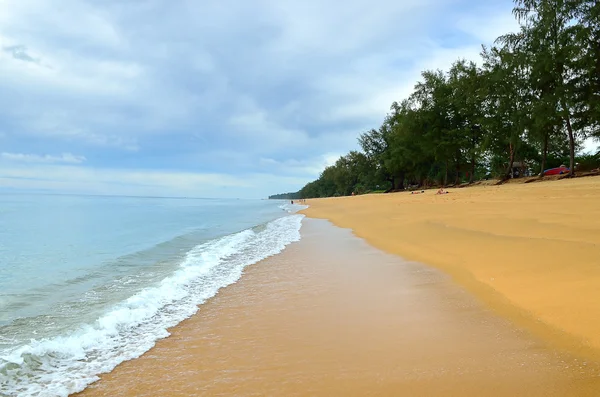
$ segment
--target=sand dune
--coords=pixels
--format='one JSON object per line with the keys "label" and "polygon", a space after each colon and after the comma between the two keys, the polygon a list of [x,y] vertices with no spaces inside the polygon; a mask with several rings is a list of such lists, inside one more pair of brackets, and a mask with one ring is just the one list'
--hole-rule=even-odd
{"label": "sand dune", "polygon": [[587,356],[600,357],[600,178],[585,178],[525,185],[485,186],[451,190],[449,195],[435,195],[433,190],[416,196],[404,193],[312,200],[306,214],[311,217],[325,218],[342,227],[349,228],[375,246],[391,253],[440,268],[496,310],[556,345]]}

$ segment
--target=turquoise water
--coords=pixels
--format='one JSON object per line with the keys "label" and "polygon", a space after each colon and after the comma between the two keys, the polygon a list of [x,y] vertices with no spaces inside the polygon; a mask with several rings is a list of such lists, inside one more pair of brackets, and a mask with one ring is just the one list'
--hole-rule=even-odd
{"label": "turquoise water", "polygon": [[197,307],[223,287],[237,280],[246,266],[279,252],[288,244],[299,239],[299,230],[302,216],[293,214],[295,208],[280,201],[151,198],[5,194],[0,197],[0,396],[63,396],[81,390],[101,373],[109,371],[120,362],[136,357],[151,348],[157,339],[167,336],[166,329],[193,314]]}

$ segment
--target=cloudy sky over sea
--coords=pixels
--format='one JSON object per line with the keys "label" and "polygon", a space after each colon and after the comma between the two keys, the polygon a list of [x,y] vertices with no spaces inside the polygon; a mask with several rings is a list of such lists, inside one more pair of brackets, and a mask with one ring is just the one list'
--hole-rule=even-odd
{"label": "cloudy sky over sea", "polygon": [[515,29],[511,0],[357,0],[349,1],[193,0],[0,0],[0,188],[79,193],[219,197],[262,197],[276,192],[297,190],[339,156],[356,147],[358,133],[379,126],[392,102],[408,96],[423,69],[446,68],[459,57],[476,60],[482,43],[490,44],[497,36]]}

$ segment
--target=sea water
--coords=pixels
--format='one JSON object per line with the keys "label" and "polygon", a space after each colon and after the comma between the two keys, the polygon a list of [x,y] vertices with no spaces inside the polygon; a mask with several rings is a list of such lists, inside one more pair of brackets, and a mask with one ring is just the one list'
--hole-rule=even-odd
{"label": "sea water", "polygon": [[1,194],[0,199],[0,396],[65,396],[81,390],[120,363],[139,356],[151,348],[156,340],[168,336],[167,329],[195,313],[200,305],[217,293],[219,289],[237,281],[245,267],[280,252],[290,243],[299,240],[302,215],[293,214],[299,208],[280,201],[154,198],[90,196]]}

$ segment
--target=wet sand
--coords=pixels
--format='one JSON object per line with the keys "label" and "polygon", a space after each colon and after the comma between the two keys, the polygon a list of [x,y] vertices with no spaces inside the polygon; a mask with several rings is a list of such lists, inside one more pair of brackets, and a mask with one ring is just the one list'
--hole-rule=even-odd
{"label": "wet sand", "polygon": [[372,195],[334,199],[311,200],[307,214],[312,217],[327,218],[337,225],[349,228],[374,246],[409,259],[438,267],[501,314],[556,346],[586,357],[600,359],[600,177],[542,183],[450,189],[451,194],[435,196],[435,191],[427,191],[423,194],[400,193],[385,195]]}
{"label": "wet sand", "polygon": [[546,345],[490,311],[438,270],[379,251],[352,235],[351,231],[337,228],[324,220],[305,219],[300,242],[292,244],[283,253],[249,267],[239,282],[226,288],[200,308],[197,314],[171,330],[172,336],[158,342],[156,347],[138,359],[124,363],[83,392],[83,396],[394,396],[597,396],[600,389],[600,368],[597,363],[585,362],[549,349]]}

